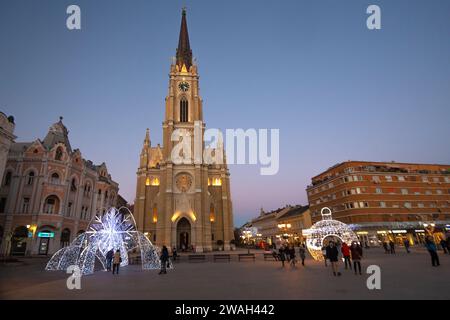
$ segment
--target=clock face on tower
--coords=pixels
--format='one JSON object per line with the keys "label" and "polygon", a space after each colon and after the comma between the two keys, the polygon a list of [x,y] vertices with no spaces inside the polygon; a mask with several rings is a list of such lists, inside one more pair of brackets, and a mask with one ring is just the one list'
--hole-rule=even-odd
{"label": "clock face on tower", "polygon": [[178,86],[181,91],[186,92],[188,91],[190,86],[189,87],[189,83],[185,82],[180,82]]}
{"label": "clock face on tower", "polygon": [[176,185],[179,191],[180,190],[182,192],[186,192],[191,188],[192,184],[192,179],[190,175],[186,174],[181,174],[183,175],[179,175],[176,179]]}

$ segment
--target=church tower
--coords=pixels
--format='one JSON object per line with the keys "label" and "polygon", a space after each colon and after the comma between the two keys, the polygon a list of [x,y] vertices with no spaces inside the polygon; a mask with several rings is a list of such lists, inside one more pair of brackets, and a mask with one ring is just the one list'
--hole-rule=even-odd
{"label": "church tower", "polygon": [[[200,131],[202,151],[204,147],[203,134],[205,127],[203,120],[202,100],[199,93],[199,78],[197,65],[193,59],[188,32],[186,10],[183,8],[178,46],[170,68],[168,94],[165,100],[165,115],[163,123],[163,146],[152,147],[148,128],[145,136],[140,157],[140,163],[137,173],[137,186],[134,213],[138,227],[155,245],[182,248],[191,248],[197,252],[209,251],[222,247],[226,250],[230,248],[230,241],[234,239],[232,205],[230,193],[229,172],[226,163],[209,165],[198,159],[194,160],[194,139],[194,130],[197,136]],[[191,138],[191,154],[185,154],[185,149],[179,155],[185,159],[189,157],[191,161],[176,162],[173,158],[174,149],[187,137]]]}

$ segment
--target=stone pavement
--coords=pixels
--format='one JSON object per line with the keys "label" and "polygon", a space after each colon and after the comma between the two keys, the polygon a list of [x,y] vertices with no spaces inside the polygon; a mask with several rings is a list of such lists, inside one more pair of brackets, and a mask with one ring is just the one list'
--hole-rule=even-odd
{"label": "stone pavement", "polygon": [[[61,272],[48,272],[43,269],[48,258],[22,258],[23,263],[12,265],[0,264],[0,299],[175,299],[184,300],[207,299],[227,300],[238,299],[450,299],[450,255],[440,254],[441,266],[437,268],[431,266],[429,255],[423,250],[415,250],[409,255],[399,248],[397,255],[386,255],[379,249],[365,250],[365,258],[362,262],[363,275],[354,275],[351,271],[342,270],[344,265],[340,262],[342,277],[333,277],[330,267],[326,268],[322,262],[317,262],[308,257],[306,261],[306,267],[299,266],[281,268],[281,263],[273,261],[264,261],[260,251],[256,261],[238,262],[235,256],[232,262],[187,262],[186,257],[165,275],[158,275],[158,270],[142,271],[140,266],[134,265],[121,268],[119,276],[107,272],[99,271],[92,275],[81,277],[82,290],[68,290],[66,286],[67,273]],[[367,265],[375,264],[381,267],[381,290],[367,290],[366,283],[368,275],[364,273]]]}

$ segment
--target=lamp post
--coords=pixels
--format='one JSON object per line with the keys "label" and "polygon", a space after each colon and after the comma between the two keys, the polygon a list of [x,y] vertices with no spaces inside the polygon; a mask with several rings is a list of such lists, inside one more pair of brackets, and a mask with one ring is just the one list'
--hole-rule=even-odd
{"label": "lamp post", "polygon": [[250,241],[249,243],[251,236],[251,231],[249,230],[245,230],[243,231],[244,235],[243,237],[247,239],[248,253],[249,255],[250,253]]}

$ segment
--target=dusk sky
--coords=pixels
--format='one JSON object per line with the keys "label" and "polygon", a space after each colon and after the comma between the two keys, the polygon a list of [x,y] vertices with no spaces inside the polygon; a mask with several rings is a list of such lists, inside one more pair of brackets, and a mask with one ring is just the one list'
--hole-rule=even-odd
{"label": "dusk sky", "polygon": [[[259,213],[260,207],[269,210],[289,204],[308,204],[305,189],[313,176],[342,161],[355,160],[437,163],[450,164],[450,0],[328,1],[270,1],[238,0],[152,1],[144,0],[122,1],[62,0],[44,1],[1,0],[0,5],[0,111],[15,117],[17,142],[43,139],[50,125],[63,116],[72,146],[81,150],[83,157],[98,164],[105,161],[114,180],[120,184],[120,192],[130,203],[134,202],[139,157],[146,128],[150,128],[152,145],[161,143],[164,99],[167,94],[169,66],[177,45],[182,6],[186,6],[191,46],[198,62],[205,121],[209,128],[280,128],[280,170],[276,176],[260,176],[258,165],[230,165],[235,224],[239,226]],[[71,3],[81,6],[82,31],[69,31],[66,27],[66,9]],[[382,13],[382,30],[369,31],[366,26],[366,8],[371,4],[379,5]]]}

